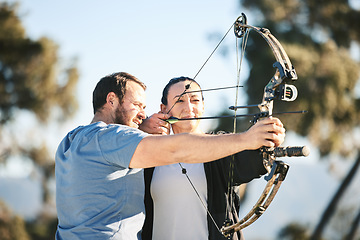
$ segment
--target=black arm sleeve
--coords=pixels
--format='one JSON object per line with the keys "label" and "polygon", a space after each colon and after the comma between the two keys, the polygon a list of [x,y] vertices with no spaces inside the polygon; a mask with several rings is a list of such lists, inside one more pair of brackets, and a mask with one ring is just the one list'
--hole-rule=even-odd
{"label": "black arm sleeve", "polygon": [[148,168],[144,170],[145,194],[144,201],[146,211],[145,216],[145,220],[142,231],[142,240],[150,240],[152,239],[153,221],[153,201],[150,192],[150,186],[153,173],[155,168]]}
{"label": "black arm sleeve", "polygon": [[[259,150],[246,150],[235,154],[234,159],[234,171],[233,180],[234,178],[233,184],[235,185],[239,185],[243,183],[247,183],[256,178],[260,178],[263,175],[267,173],[267,171],[264,166],[263,164],[263,160]],[[227,158],[231,158],[233,157],[229,157]]]}

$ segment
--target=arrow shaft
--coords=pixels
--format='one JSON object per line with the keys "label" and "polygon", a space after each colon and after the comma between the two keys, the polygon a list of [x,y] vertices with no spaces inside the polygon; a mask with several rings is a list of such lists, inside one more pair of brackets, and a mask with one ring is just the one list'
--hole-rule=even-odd
{"label": "arrow shaft", "polygon": [[[206,117],[188,118],[184,118],[180,119],[175,117],[171,117],[168,119],[163,120],[171,124],[175,123],[179,121],[199,120],[217,119],[224,118],[229,118],[248,117],[257,115],[255,114],[240,114],[238,115],[233,115],[215,116]],[[273,113],[273,115],[282,114],[291,114],[300,113],[302,114],[308,112],[303,110],[301,111],[283,112]]]}

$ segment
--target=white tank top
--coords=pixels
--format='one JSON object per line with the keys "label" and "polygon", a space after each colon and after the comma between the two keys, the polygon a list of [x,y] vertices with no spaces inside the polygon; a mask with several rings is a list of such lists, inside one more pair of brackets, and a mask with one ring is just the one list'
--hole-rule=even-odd
{"label": "white tank top", "polygon": [[[182,170],[178,163],[171,165],[156,167],[154,171],[150,189],[154,204],[154,212],[153,235],[153,240],[178,240],[191,239],[204,240],[208,239],[207,213],[199,198],[184,174],[182,174]],[[206,207],[207,207],[207,184],[203,163],[193,164],[188,164],[182,163],[182,165],[187,171],[188,175],[198,192]]]}

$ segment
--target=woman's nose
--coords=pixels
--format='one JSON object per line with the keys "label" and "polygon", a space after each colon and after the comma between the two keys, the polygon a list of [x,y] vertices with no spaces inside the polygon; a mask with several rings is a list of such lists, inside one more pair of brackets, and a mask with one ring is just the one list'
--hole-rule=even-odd
{"label": "woman's nose", "polygon": [[190,113],[193,109],[193,106],[190,100],[187,100],[185,104],[186,111],[187,109]]}

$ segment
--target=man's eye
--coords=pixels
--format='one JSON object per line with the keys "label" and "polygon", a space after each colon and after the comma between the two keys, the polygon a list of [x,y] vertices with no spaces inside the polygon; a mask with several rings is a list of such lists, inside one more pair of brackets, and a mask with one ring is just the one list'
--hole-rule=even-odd
{"label": "man's eye", "polygon": [[144,109],[143,108],[141,104],[134,104],[135,106],[136,107],[140,109]]}

